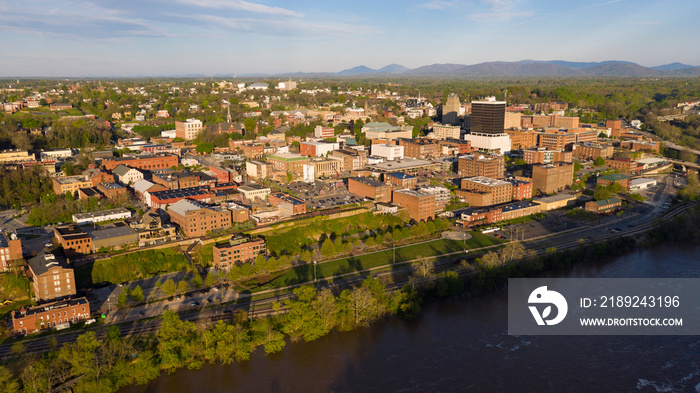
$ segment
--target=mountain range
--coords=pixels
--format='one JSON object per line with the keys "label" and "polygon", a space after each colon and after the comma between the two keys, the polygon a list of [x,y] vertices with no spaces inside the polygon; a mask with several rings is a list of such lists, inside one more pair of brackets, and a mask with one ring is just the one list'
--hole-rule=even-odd
{"label": "mountain range", "polygon": [[[432,76],[449,77],[532,77],[540,76],[555,77],[657,77],[672,76],[687,77],[700,76],[700,67],[680,63],[679,62],[652,67],[645,67],[632,62],[620,61],[586,62],[574,62],[559,60],[546,61],[530,60],[525,60],[514,62],[488,62],[470,65],[460,64],[437,64],[427,65],[412,69],[398,64],[392,64],[379,69],[375,69],[362,65],[333,73],[305,73],[301,72],[281,74],[278,76],[315,77],[332,77],[336,76],[349,77],[374,77],[391,76],[414,77],[428,77]],[[254,76],[264,76],[259,74]]]}

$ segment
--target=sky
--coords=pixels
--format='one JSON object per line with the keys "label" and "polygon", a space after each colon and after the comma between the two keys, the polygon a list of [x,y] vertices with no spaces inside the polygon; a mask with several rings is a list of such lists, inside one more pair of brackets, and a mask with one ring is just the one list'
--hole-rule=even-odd
{"label": "sky", "polygon": [[573,0],[353,0],[349,1],[271,0],[0,0],[0,76],[41,76],[52,77],[205,75],[304,72],[335,72],[361,65],[377,69],[394,62],[410,68],[439,63],[475,64],[490,61],[549,60],[586,61],[622,60],[650,66],[679,62],[695,66],[700,65],[700,53],[698,49],[700,0]]}

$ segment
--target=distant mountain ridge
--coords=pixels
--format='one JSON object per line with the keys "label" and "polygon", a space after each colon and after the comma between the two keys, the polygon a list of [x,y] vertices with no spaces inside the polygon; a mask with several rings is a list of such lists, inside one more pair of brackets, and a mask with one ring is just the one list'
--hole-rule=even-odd
{"label": "distant mountain ridge", "polygon": [[334,73],[326,72],[296,72],[276,74],[250,74],[245,76],[266,77],[264,76],[305,77],[369,77],[392,76],[415,77],[476,77],[535,77],[539,76],[548,77],[661,77],[668,76],[687,77],[700,76],[700,67],[692,66],[677,62],[653,67],[645,67],[632,62],[612,60],[597,62],[575,62],[560,60],[524,60],[515,62],[495,61],[469,65],[448,63],[426,65],[411,69],[399,64],[392,64],[376,69],[361,65]]}

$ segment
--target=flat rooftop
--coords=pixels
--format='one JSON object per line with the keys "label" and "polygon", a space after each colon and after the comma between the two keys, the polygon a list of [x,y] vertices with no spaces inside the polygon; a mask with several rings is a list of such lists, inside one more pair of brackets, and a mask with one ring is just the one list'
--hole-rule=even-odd
{"label": "flat rooftop", "polygon": [[475,176],[477,177],[473,177],[464,179],[465,180],[479,184],[487,186],[492,187],[502,186],[511,184],[510,182],[497,179],[490,178],[482,176]]}

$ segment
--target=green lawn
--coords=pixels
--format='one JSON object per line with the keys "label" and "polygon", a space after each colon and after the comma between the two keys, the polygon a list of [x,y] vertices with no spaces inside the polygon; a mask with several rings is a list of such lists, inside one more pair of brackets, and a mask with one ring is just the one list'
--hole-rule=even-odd
{"label": "green lawn", "polygon": [[[316,266],[316,274],[318,279],[332,277],[353,272],[392,264],[394,260],[394,253],[392,249],[321,263]],[[461,251],[464,247],[464,242],[446,239],[440,239],[420,244],[403,247],[396,249],[396,262],[401,262],[422,257],[426,257]],[[277,288],[313,280],[314,274],[313,265],[309,264],[297,267],[271,281],[269,285]],[[466,241],[466,249],[479,248],[499,244],[504,241],[494,237],[471,231],[473,237]]]}

